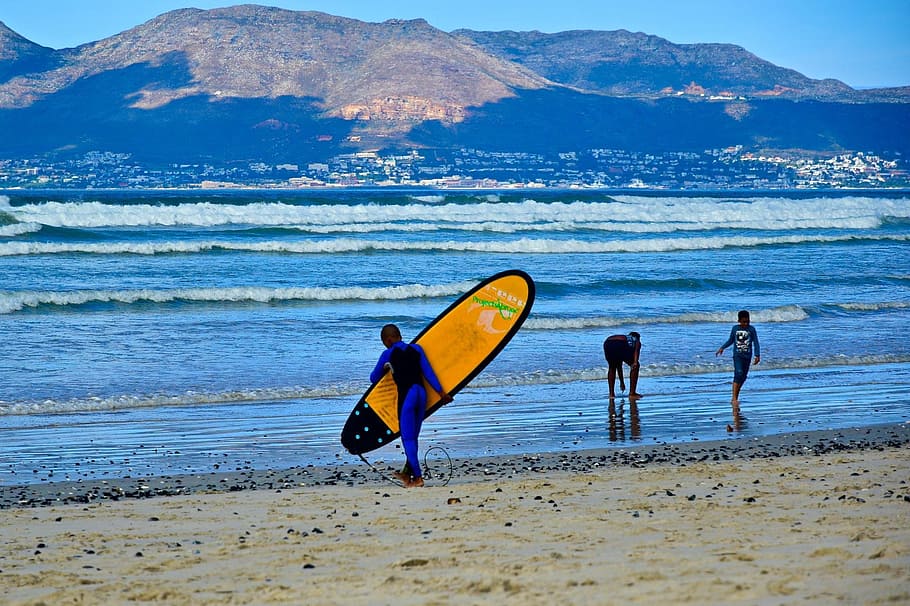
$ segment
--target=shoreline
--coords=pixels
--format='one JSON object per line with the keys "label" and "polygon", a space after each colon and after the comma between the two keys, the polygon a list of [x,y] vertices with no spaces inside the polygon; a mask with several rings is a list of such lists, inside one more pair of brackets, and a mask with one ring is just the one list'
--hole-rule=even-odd
{"label": "shoreline", "polygon": [[[910,444],[910,421],[841,429],[812,430],[726,440],[647,444],[618,447],[452,459],[452,474],[445,482],[449,486],[474,482],[543,476],[555,472],[587,473],[600,468],[631,466],[637,468],[660,464],[684,466],[696,463],[801,456],[816,456],[837,452],[861,451],[876,448],[901,448]],[[0,509],[30,508],[198,494],[337,486],[371,486],[403,490],[363,463],[354,462],[323,466],[314,465],[277,469],[92,479],[0,486]],[[402,455],[396,450],[388,460],[372,455],[374,467],[387,474],[401,462]],[[439,488],[442,480],[427,482],[427,489]]]}
{"label": "shoreline", "polygon": [[55,603],[141,603],[174,606],[237,604],[285,605],[462,604],[551,604],[556,594],[562,604],[628,603],[717,604],[890,604],[910,602],[910,423],[894,426],[793,434],[737,445],[711,443],[628,449],[617,453],[587,452],[458,462],[456,478],[446,487],[405,490],[350,470],[318,479],[311,472],[304,486],[225,487],[157,498],[96,499],[89,502],[0,509],[0,601],[11,606],[36,606]]}

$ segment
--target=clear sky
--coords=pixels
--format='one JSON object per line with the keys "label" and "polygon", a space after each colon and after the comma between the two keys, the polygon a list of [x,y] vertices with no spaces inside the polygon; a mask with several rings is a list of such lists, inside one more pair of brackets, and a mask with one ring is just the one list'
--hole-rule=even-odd
{"label": "clear sky", "polygon": [[[719,42],[736,44],[777,65],[792,68],[812,78],[835,78],[855,87],[910,86],[910,0],[621,0],[433,0],[270,0],[256,3],[296,10],[314,10],[375,23],[393,18],[411,19],[422,18],[443,31],[463,28],[488,31],[508,30],[554,32],[577,29],[610,30],[623,29],[656,35],[675,43]],[[169,10],[190,7],[206,9],[244,3],[219,0],[0,0],[0,22],[35,43],[54,48],[72,47],[108,37],[135,26]]]}

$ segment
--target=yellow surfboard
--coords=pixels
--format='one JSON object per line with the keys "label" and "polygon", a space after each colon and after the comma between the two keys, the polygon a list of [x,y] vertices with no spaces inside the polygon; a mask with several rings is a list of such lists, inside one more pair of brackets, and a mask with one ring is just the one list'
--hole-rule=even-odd
{"label": "yellow surfboard", "polygon": [[[453,396],[481,371],[500,352],[516,333],[530,312],[535,295],[535,286],[529,275],[519,270],[508,270],[497,274],[483,281],[457,300],[424,329],[413,341],[422,347],[443,388]],[[383,446],[399,437],[398,406],[398,391],[391,374],[387,372],[379,381],[371,386],[355,406],[342,431],[341,444],[352,454],[361,454]],[[428,396],[426,417],[441,407],[440,395],[425,382]]]}

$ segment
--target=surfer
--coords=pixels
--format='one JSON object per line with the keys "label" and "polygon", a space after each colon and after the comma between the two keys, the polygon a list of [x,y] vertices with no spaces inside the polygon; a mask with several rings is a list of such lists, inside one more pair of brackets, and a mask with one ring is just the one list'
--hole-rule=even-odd
{"label": "surfer", "polygon": [[381,355],[369,378],[373,384],[381,379],[387,369],[390,369],[398,390],[398,412],[401,438],[407,461],[401,472],[395,472],[395,476],[408,488],[424,486],[418,455],[418,439],[427,406],[427,393],[423,383],[423,378],[439,393],[443,404],[451,402],[452,398],[442,387],[422,348],[416,344],[408,344],[403,341],[398,327],[393,324],[386,324],[381,331],[381,339],[386,349]]}
{"label": "surfer", "polygon": [[[750,367],[750,361],[756,365],[760,363],[760,345],[756,329],[750,323],[750,312],[742,309],[738,314],[738,324],[732,327],[729,338],[716,352],[716,356],[722,355],[725,349],[734,344],[733,360],[734,364],[734,374],[732,392],[732,402],[734,409],[734,416],[738,416],[739,394],[742,386],[746,380]],[[754,361],[752,358],[754,349]]]}
{"label": "surfer", "polygon": [[637,386],[640,366],[639,359],[641,347],[641,338],[639,333],[634,331],[626,335],[619,334],[610,336],[605,340],[603,345],[604,355],[608,364],[609,395],[611,399],[615,398],[615,381],[618,374],[621,391],[625,392],[625,385],[622,365],[626,362],[630,367],[630,391],[629,396],[630,400],[643,397],[637,391]]}

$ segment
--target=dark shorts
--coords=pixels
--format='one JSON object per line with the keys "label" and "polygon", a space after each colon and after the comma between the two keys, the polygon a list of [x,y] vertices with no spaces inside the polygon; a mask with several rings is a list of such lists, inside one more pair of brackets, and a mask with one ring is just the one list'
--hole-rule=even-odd
{"label": "dark shorts", "polygon": [[746,381],[751,362],[751,356],[745,356],[733,355],[734,369],[734,374],[733,383],[743,384]]}
{"label": "dark shorts", "polygon": [[615,339],[613,340],[607,339],[604,344],[605,358],[610,366],[616,366],[620,365],[624,362],[631,365],[633,361],[633,350],[629,346],[627,340],[623,340]]}

